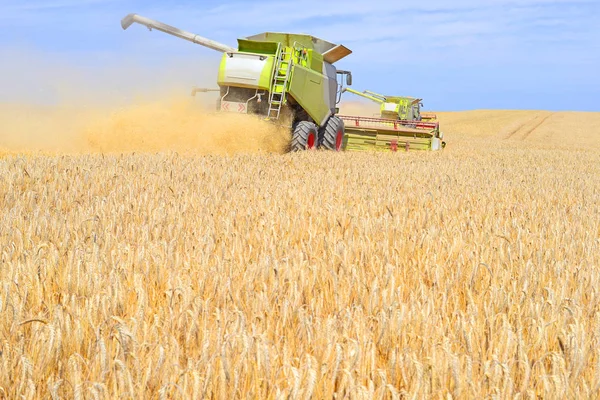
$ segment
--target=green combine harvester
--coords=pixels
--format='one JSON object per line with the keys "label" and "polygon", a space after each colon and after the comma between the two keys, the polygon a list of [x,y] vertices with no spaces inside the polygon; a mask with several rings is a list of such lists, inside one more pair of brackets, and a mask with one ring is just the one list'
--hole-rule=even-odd
{"label": "green combine harvester", "polygon": [[217,79],[218,89],[193,89],[191,93],[213,91],[219,91],[218,111],[253,114],[289,125],[291,131],[290,150],[295,151],[320,148],[336,151],[342,151],[345,128],[343,119],[336,115],[345,85],[352,85],[352,74],[348,71],[338,70],[333,64],[352,53],[348,48],[305,34],[265,32],[237,40],[237,48],[231,47],[157,21],[134,14],[128,14],[120,23],[125,30],[135,22],[144,25],[150,30],[155,29],[223,53]]}
{"label": "green combine harvester", "polygon": [[386,96],[369,91],[359,92],[350,88],[343,88],[342,92],[347,91],[381,104],[379,117],[338,116],[345,122],[345,134],[343,146],[346,150],[372,150],[395,151],[399,149],[410,150],[442,150],[446,144],[443,140],[443,134],[439,129],[439,123],[435,114],[421,113],[422,99],[410,97]]}

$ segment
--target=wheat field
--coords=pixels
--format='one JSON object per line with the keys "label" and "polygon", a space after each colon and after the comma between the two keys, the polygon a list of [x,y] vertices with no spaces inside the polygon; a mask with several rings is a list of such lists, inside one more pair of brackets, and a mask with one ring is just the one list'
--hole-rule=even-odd
{"label": "wheat field", "polygon": [[[279,142],[270,136],[270,145],[240,153],[238,148],[224,154],[195,150],[183,140],[161,152],[144,141],[116,151],[92,146],[53,152],[28,151],[0,138],[0,241],[0,398],[46,399],[199,399],[203,398],[320,399],[462,399],[597,398],[600,391],[600,114],[480,110],[439,114],[448,146],[442,153],[349,153],[311,152],[280,155]],[[135,137],[138,131],[127,125],[116,137]],[[109,126],[122,128],[130,120],[123,118]],[[24,129],[23,122],[2,127]],[[162,125],[156,135],[171,129]],[[43,136],[43,127],[31,130]],[[102,128],[104,138],[113,131]]]}

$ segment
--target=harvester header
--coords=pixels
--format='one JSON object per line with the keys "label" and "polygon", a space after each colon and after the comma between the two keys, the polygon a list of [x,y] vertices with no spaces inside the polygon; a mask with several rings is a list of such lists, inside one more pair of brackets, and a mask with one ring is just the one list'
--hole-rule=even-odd
{"label": "harvester header", "polygon": [[362,150],[375,149],[396,151],[399,147],[408,150],[439,150],[446,146],[435,114],[421,114],[422,99],[413,97],[401,96],[391,96],[383,95],[367,90],[360,92],[347,87],[342,90],[347,91],[380,104],[380,114],[379,118],[340,116],[344,122],[346,127],[345,148],[352,150]]}

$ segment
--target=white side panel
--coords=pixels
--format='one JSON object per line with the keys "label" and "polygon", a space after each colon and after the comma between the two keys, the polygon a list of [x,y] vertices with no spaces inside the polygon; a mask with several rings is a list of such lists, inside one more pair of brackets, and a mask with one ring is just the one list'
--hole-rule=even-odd
{"label": "white side panel", "polygon": [[395,103],[384,103],[384,111],[395,112],[397,107],[397,104]]}
{"label": "white side panel", "polygon": [[242,85],[258,87],[261,74],[267,62],[267,59],[261,60],[258,56],[234,53],[232,57],[227,57],[222,85]]}

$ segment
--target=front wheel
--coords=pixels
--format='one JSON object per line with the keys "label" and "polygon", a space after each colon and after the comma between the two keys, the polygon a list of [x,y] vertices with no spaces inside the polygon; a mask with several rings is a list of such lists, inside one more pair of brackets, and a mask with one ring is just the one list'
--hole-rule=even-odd
{"label": "front wheel", "polygon": [[295,126],[292,134],[291,151],[298,151],[315,149],[317,142],[318,135],[318,131],[317,126],[313,123],[306,121],[299,121]]}
{"label": "front wheel", "polygon": [[337,151],[341,151],[342,147],[344,132],[345,128],[343,120],[336,116],[332,116],[327,122],[324,128],[322,133],[321,146],[329,150]]}

